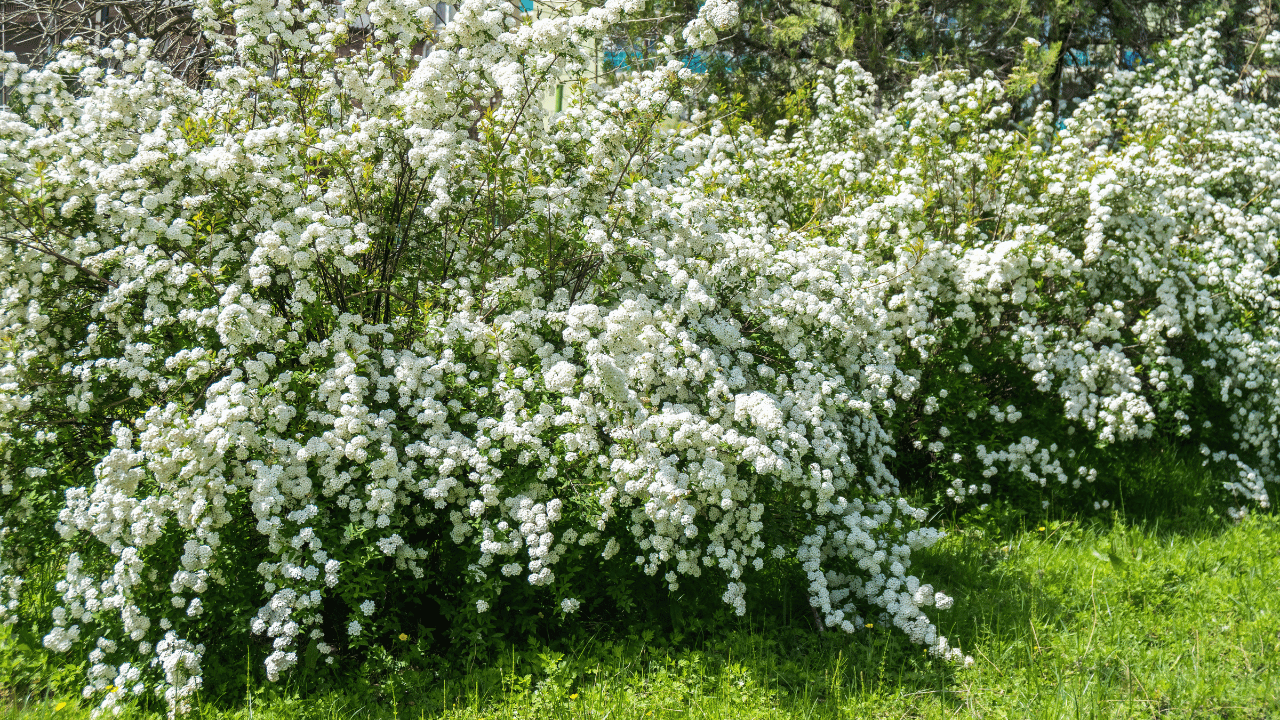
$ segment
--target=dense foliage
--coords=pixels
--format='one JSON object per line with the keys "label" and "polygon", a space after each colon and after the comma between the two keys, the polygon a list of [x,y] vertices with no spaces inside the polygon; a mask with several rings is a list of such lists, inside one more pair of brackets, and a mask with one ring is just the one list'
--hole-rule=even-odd
{"label": "dense foliage", "polygon": [[[498,599],[525,592],[548,614],[602,613],[629,600],[613,580],[629,573],[717,590],[739,614],[771,568],[799,567],[819,622],[848,632],[886,621],[939,656],[961,658],[926,613],[952,600],[911,572],[911,555],[941,536],[900,490],[903,455],[947,479],[955,502],[1026,484],[1090,490],[1089,452],[1165,432],[1202,444],[1208,460],[1233,466],[1241,505],[1267,504],[1280,429],[1278,114],[1254,97],[1267,70],[1227,69],[1207,25],[1181,38],[1137,72],[1116,72],[1061,128],[1045,106],[1022,128],[1007,119],[1024,97],[991,76],[925,75],[894,105],[877,110],[873,78],[849,62],[821,79],[813,119],[766,136],[695,113],[681,126],[695,79],[668,42],[662,65],[607,88],[588,84],[554,115],[540,101],[560,73],[582,74],[593,46],[644,5],[614,1],[579,16],[525,22],[507,2],[467,3],[437,38],[429,6],[413,0],[278,5],[268,0],[227,0],[197,6],[221,61],[207,89],[194,90],[148,56],[148,42],[68,48],[47,67],[0,64],[12,94],[0,122],[0,438],[5,589],[14,600],[35,557],[66,546],[65,576],[44,647],[89,655],[86,694],[112,707],[123,694],[161,690],[177,712],[201,685],[202,661],[236,626],[270,640],[269,676],[401,633],[407,607],[430,600],[459,642],[495,632]],[[687,45],[706,45],[737,20],[734,4],[709,0],[682,34]],[[347,19],[371,15],[373,36],[353,48]],[[1270,62],[1280,38],[1276,32],[1258,50]]]}
{"label": "dense foliage", "polygon": [[[809,106],[819,73],[833,71],[842,61],[853,60],[877,79],[877,102],[896,101],[916,76],[957,69],[975,76],[990,71],[1002,80],[1015,73],[1034,76],[1034,101],[1013,108],[1016,116],[1031,111],[1044,99],[1065,116],[1114,67],[1131,69],[1154,59],[1160,48],[1186,28],[1222,13],[1218,46],[1223,63],[1240,70],[1260,60],[1257,50],[1264,37],[1280,23],[1280,14],[1273,0],[917,0],[745,0],[741,4],[741,26],[713,47],[686,53],[691,65],[702,71],[709,91],[732,100],[752,117],[772,121]],[[683,0],[648,0],[654,20],[617,26],[611,38],[609,59],[633,66],[644,58],[648,45],[688,20],[699,5]],[[1027,37],[1036,42],[1033,50],[1023,44]]]}
{"label": "dense foliage", "polygon": [[[646,0],[644,12],[610,28],[607,37],[594,46],[604,73],[616,68],[650,67],[664,58],[659,46],[666,35],[677,37],[678,55],[702,77],[705,92],[717,94],[763,125],[809,108],[817,76],[850,59],[875,76],[879,103],[897,98],[918,75],[958,69],[976,76],[990,70],[1002,81],[1016,71],[1034,76],[1034,100],[1015,109],[1015,114],[1047,99],[1064,114],[1115,66],[1131,69],[1154,59],[1159,49],[1186,28],[1221,13],[1219,49],[1224,62],[1236,69],[1255,67],[1260,42],[1280,21],[1275,0],[754,0],[740,2],[740,24],[708,46],[680,43],[683,28],[698,15],[702,3],[685,0]],[[62,41],[75,36],[101,45],[133,34],[155,40],[149,55],[192,84],[202,84],[214,63],[214,47],[201,36],[196,0],[98,0],[92,3],[70,3],[59,0],[10,0],[0,4],[0,50],[15,50],[24,62],[42,63],[55,55]],[[600,1],[524,0],[512,3],[535,18],[600,6]],[[456,3],[434,3],[434,24],[444,24]],[[349,39],[358,40],[368,33],[368,23],[358,21]],[[1038,43],[1032,52],[1023,44],[1026,37]]]}

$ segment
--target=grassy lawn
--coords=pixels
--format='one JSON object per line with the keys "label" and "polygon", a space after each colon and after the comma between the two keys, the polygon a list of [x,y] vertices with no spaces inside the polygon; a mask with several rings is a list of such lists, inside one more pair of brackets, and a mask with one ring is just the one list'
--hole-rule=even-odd
{"label": "grassy lawn", "polygon": [[[929,718],[940,717],[1027,718],[1267,718],[1280,716],[1280,603],[1275,582],[1280,576],[1280,523],[1273,514],[1191,531],[1109,519],[1052,522],[1004,533],[963,526],[921,560],[923,574],[956,596],[955,608],[942,615],[943,630],[976,659],[968,670],[930,659],[893,629],[877,627],[853,637],[817,633],[799,623],[785,627],[743,627],[702,640],[660,638],[651,632],[624,640],[594,640],[561,650],[513,649],[508,660],[451,672],[414,670],[388,659],[387,672],[304,693],[290,683],[256,688],[252,696],[203,698],[194,716],[212,718],[614,718]],[[5,715],[24,719],[89,717],[74,697],[10,696]],[[4,648],[4,663],[13,655],[11,640]],[[149,715],[132,708],[124,716]]]}

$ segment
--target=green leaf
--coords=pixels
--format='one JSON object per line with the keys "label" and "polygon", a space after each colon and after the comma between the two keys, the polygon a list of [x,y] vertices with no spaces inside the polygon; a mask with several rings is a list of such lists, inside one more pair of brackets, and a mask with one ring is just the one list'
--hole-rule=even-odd
{"label": "green leaf", "polygon": [[1114,544],[1112,544],[1108,551],[1107,556],[1110,562],[1117,571],[1122,571],[1126,569],[1126,565],[1124,561],[1117,553]]}
{"label": "green leaf", "polygon": [[306,650],[304,658],[307,669],[314,669],[319,659],[320,653],[318,648],[317,641],[313,639],[308,645]]}

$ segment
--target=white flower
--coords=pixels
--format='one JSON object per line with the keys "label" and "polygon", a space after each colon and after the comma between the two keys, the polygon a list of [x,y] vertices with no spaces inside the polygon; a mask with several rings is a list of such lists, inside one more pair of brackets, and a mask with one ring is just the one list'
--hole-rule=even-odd
{"label": "white flower", "polygon": [[[395,583],[405,591],[483,583],[486,594],[522,582],[580,595],[563,561],[631,565],[677,589],[685,577],[722,577],[721,600],[744,614],[769,563],[793,558],[807,579],[808,601],[828,627],[856,631],[871,612],[941,657],[961,659],[921,608],[952,603],[912,573],[912,555],[943,536],[902,494],[891,463],[906,441],[952,465],[956,503],[1001,482],[1078,487],[1098,477],[1071,448],[1148,440],[1166,417],[1204,447],[1242,504],[1269,505],[1280,440],[1280,315],[1277,110],[1254,99],[1260,76],[1227,71],[1201,26],[1142,74],[1114,73],[1070,118],[1040,109],[1012,128],[1013,103],[994,77],[921,76],[900,98],[880,95],[864,70],[845,62],[814,84],[814,115],[772,135],[712,122],[667,131],[668,118],[705,105],[678,58],[610,84],[582,85],[553,118],[538,98],[591,64],[593,50],[644,4],[627,0],[522,25],[504,2],[468,3],[435,35],[431,7],[416,0],[311,4],[294,17],[261,0],[196,3],[227,59],[197,92],[148,58],[145,40],[93,52],[68,48],[54,66],[30,69],[0,60],[10,103],[0,124],[0,169],[9,181],[0,235],[20,239],[39,226],[42,241],[0,244],[0,493],[10,499],[0,530],[0,621],[15,620],[34,523],[50,523],[71,547],[93,550],[68,554],[46,648],[88,656],[88,687],[105,687],[116,662],[158,669],[139,681],[163,692],[177,714],[199,686],[205,649],[178,636],[177,608],[206,630],[239,615],[273,647],[263,666],[273,680],[298,663],[296,648],[324,636],[329,592]],[[684,32],[689,46],[707,45],[737,21],[734,2],[707,0]],[[40,408],[64,408],[111,432],[105,451],[92,453]],[[200,597],[231,579],[260,583],[262,598],[202,605]],[[1214,395],[1229,427],[1210,436],[1203,407],[1174,407],[1187,390]],[[349,53],[348,24],[366,10],[379,52]],[[84,486],[55,488],[68,458],[87,463]],[[412,188],[410,204],[387,202],[389,188]],[[155,546],[181,548],[175,563],[158,563]],[[53,519],[31,498],[48,496],[61,503]],[[804,517],[792,535],[776,520]]]}
{"label": "white flower", "polygon": [[548,390],[555,392],[567,394],[572,390],[577,369],[572,363],[561,361],[552,366],[544,375],[544,381]]}

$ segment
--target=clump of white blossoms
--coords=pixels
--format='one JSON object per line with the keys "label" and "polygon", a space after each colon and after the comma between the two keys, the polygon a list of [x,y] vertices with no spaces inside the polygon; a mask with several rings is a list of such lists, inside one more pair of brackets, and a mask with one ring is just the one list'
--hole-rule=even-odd
{"label": "clump of white blossoms", "polygon": [[[630,564],[672,587],[707,573],[740,614],[765,564],[794,563],[808,576],[810,602],[825,626],[855,632],[875,616],[945,657],[960,657],[924,611],[952,600],[910,572],[913,554],[942,536],[901,493],[890,465],[904,439],[951,475],[957,501],[1005,479],[1076,486],[1097,476],[1077,450],[1149,436],[1165,420],[1240,472],[1231,489],[1263,505],[1276,470],[1280,353],[1276,275],[1280,175],[1277,112],[1249,98],[1254,74],[1224,71],[1202,27],[1141,73],[1118,73],[1058,131],[1044,112],[1021,130],[1006,122],[1012,102],[993,78],[923,77],[899,103],[876,112],[868,76],[848,64],[819,87],[816,119],[768,138],[720,126],[661,131],[692,102],[689,70],[673,58],[610,89],[583,83],[559,114],[541,108],[549,84],[587,68],[585,48],[643,3],[611,1],[580,16],[524,22],[509,2],[465,2],[437,38],[431,5],[410,0],[291,3],[227,0],[198,6],[223,55],[207,89],[191,90],[150,59],[145,41],[67,50],[44,69],[0,61],[10,103],[0,114],[0,463],[4,609],[11,612],[26,566],[50,525],[74,544],[46,647],[92,646],[85,696],[161,690],[178,713],[201,684],[201,658],[230,613],[248,611],[253,631],[271,640],[268,675],[376,635],[391,608],[371,587],[386,584],[453,594],[460,622],[488,622],[505,587],[534,585],[566,617],[595,604],[562,563]],[[707,43],[737,15],[729,2],[707,2],[685,39]],[[349,19],[369,15],[373,37],[351,46]],[[1225,408],[1212,429],[1202,395],[1206,391]]]}

